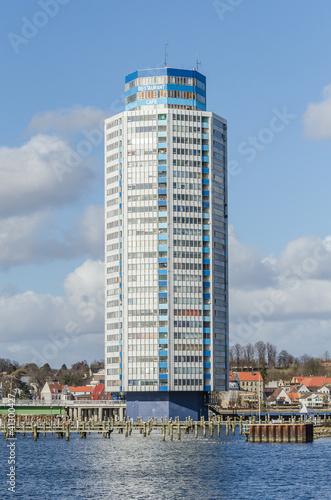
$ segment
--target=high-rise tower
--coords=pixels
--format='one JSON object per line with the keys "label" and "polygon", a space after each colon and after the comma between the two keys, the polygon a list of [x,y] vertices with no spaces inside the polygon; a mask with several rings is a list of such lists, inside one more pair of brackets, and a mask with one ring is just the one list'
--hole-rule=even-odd
{"label": "high-rise tower", "polygon": [[106,311],[105,330],[106,390],[115,393],[125,392],[127,396],[127,416],[190,417],[197,419],[205,412],[206,395],[212,391],[226,390],[228,386],[228,297],[227,274],[227,127],[224,119],[206,109],[206,78],[197,71],[166,68],[136,71],[125,78],[126,110],[106,120],[105,135]]}

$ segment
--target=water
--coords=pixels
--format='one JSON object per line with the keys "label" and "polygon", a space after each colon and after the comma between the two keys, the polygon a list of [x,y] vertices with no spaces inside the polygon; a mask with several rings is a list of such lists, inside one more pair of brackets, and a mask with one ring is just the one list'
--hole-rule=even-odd
{"label": "water", "polygon": [[89,499],[136,500],[155,499],[159,500],[200,499],[268,499],[331,499],[330,465],[331,438],[320,439],[308,444],[262,444],[246,443],[243,436],[226,437],[223,429],[220,437],[194,439],[193,435],[182,435],[179,442],[174,432],[174,440],[162,442],[160,433],[155,431],[145,438],[136,432],[127,438],[114,432],[108,440],[99,435],[91,435],[84,439],[72,434],[69,443],[54,436],[40,437],[36,443],[29,437],[19,437],[16,442],[16,494],[7,492],[6,475],[9,471],[8,458],[9,454],[6,441],[0,436],[0,500],[16,497],[26,500],[34,499]]}

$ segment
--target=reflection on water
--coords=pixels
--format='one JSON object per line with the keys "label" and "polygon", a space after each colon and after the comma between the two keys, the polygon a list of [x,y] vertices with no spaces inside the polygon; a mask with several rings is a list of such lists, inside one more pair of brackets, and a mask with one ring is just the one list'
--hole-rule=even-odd
{"label": "reflection on water", "polygon": [[49,436],[35,442],[30,438],[18,438],[16,445],[17,467],[16,471],[17,485],[17,495],[6,494],[7,452],[5,439],[1,438],[0,452],[1,470],[0,498],[49,499],[155,499],[159,500],[184,499],[278,499],[331,499],[330,472],[330,453],[331,439],[322,439],[310,444],[247,444],[242,436],[226,437],[223,430],[220,438],[194,439],[193,435],[182,435],[180,440],[162,442],[160,433],[153,432],[146,438],[137,433],[127,438],[114,432],[108,440],[99,435],[87,436],[85,441],[73,435],[69,443]]}

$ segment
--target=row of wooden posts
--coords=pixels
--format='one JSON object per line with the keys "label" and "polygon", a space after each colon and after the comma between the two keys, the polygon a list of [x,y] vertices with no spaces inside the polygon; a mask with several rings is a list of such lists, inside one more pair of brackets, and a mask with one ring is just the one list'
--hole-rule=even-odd
{"label": "row of wooden posts", "polygon": [[129,420],[117,422],[112,419],[105,420],[101,422],[93,419],[83,420],[64,418],[63,419],[57,418],[44,417],[43,420],[35,418],[28,420],[18,418],[15,423],[15,427],[7,425],[6,419],[3,420],[0,430],[4,435],[7,440],[18,435],[26,436],[26,434],[31,434],[36,442],[41,433],[43,436],[56,434],[58,438],[65,438],[69,441],[71,433],[76,433],[80,434],[81,438],[86,438],[87,434],[96,433],[102,434],[104,438],[109,438],[111,432],[117,431],[126,437],[131,436],[133,430],[138,430],[145,437],[151,434],[152,430],[160,430],[163,442],[167,433],[171,441],[175,432],[177,439],[181,439],[181,433],[189,434],[194,432],[195,438],[198,437],[199,429],[201,429],[203,437],[207,437],[207,429],[211,438],[216,431],[218,436],[220,436],[221,425],[225,425],[226,436],[230,435],[230,430],[234,436],[236,426],[238,426],[241,435],[245,425],[242,419],[238,421],[232,420],[221,421],[221,419],[213,419],[206,422],[203,418],[199,421],[194,421],[188,418],[184,421],[174,420],[162,421],[157,421],[151,418],[147,421],[138,418],[137,421]]}
{"label": "row of wooden posts", "polygon": [[[158,421],[152,417],[145,421],[139,418],[135,421],[131,419],[119,422],[112,419],[97,421],[93,419],[72,419],[66,416],[33,416],[29,417],[19,415],[15,416],[15,426],[12,419],[8,422],[7,416],[3,416],[0,420],[0,432],[4,434],[6,440],[21,435],[31,434],[36,442],[40,434],[44,436],[56,434],[58,438],[65,438],[69,441],[71,433],[80,434],[81,438],[86,438],[87,434],[96,433],[102,434],[104,438],[109,438],[111,433],[116,430],[127,437],[131,435],[133,430],[137,430],[145,437],[151,434],[152,430],[161,430],[162,441],[165,441],[166,435],[173,441],[174,432],[180,440],[182,432],[188,434],[192,433],[197,439],[201,428],[203,437],[207,437],[207,430],[210,437],[213,437],[215,432],[220,437],[221,426],[225,426],[225,436],[234,435],[238,426],[240,435],[244,434],[247,442],[251,427],[257,427],[257,420],[254,416],[244,420],[242,416],[232,419],[228,416],[225,420],[222,416],[215,417],[206,422],[202,417],[200,421],[194,421],[188,417],[185,421],[162,419]],[[293,417],[286,423],[293,424],[303,424],[303,416],[297,418]],[[271,424],[271,418],[266,416],[264,424]],[[280,417],[277,421],[284,424],[284,418]]]}

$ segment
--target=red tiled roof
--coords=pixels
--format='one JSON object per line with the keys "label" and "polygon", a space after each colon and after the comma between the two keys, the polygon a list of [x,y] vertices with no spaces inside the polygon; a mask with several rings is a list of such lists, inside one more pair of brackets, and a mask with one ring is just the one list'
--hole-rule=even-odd
{"label": "red tiled roof", "polygon": [[79,386],[75,387],[73,386],[69,386],[69,390],[72,392],[92,392],[93,388],[92,386]]}
{"label": "red tiled roof", "polygon": [[244,381],[259,381],[260,379],[261,383],[263,379],[262,378],[259,372],[237,372],[238,377],[241,382]]}
{"label": "red tiled roof", "polygon": [[315,376],[311,377],[294,377],[299,383],[306,386],[307,387],[311,386],[320,387],[328,383],[331,383],[331,378],[329,377],[318,376]]}
{"label": "red tiled roof", "polygon": [[293,392],[289,392],[288,394],[287,392],[287,396],[291,399],[292,402],[296,402],[299,401],[300,395],[300,394]]}
{"label": "red tiled roof", "polygon": [[56,388],[57,389],[57,393],[61,393],[64,386],[63,386],[57,382],[48,382],[49,387],[51,391],[51,393],[55,393]]}

